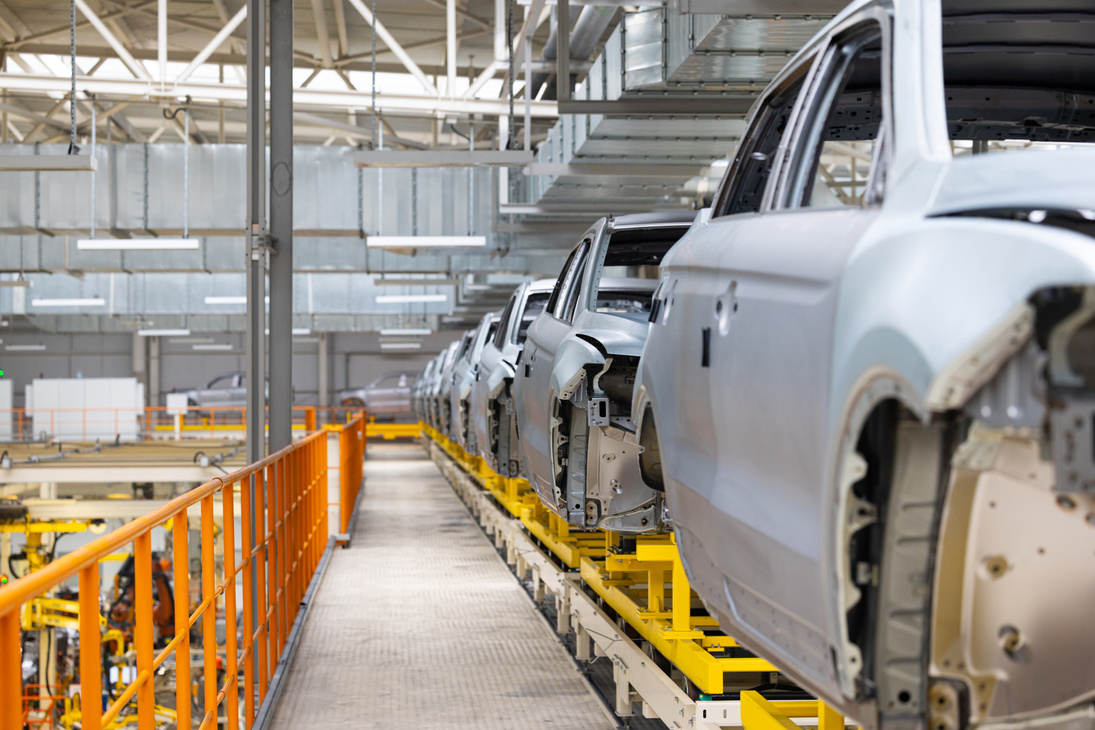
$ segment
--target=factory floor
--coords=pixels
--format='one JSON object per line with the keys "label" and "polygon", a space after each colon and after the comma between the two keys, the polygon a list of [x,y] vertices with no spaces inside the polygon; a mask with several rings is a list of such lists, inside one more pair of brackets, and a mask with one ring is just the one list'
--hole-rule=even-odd
{"label": "factory floor", "polygon": [[614,727],[580,676],[567,653],[438,470],[418,445],[371,446],[366,463],[365,493],[350,548],[334,551],[306,624],[271,726],[279,730],[306,728],[393,728],[505,730],[540,728],[596,730]]}

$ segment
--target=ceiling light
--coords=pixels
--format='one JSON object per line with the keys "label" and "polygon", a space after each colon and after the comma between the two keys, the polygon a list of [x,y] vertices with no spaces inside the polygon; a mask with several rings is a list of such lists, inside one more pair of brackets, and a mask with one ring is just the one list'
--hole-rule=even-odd
{"label": "ceiling light", "polygon": [[380,348],[383,350],[416,350],[421,349],[423,343],[417,342],[392,342],[388,343],[381,343]]}
{"label": "ceiling light", "polygon": [[382,336],[423,336],[431,334],[432,330],[429,328],[406,328],[402,329],[397,328],[393,329],[381,329],[378,333]]}
{"label": "ceiling light", "polygon": [[184,328],[182,329],[139,329],[136,333],[140,336],[190,336],[190,330]]}
{"label": "ceiling light", "polygon": [[134,238],[126,239],[97,238],[93,239],[77,239],[77,246],[78,250],[197,250],[200,246],[200,239],[194,238]]}
{"label": "ceiling light", "polygon": [[20,274],[20,277],[13,280],[0,280],[0,287],[11,288],[29,288],[33,286],[32,282],[24,278]]}
{"label": "ceiling light", "polygon": [[247,304],[247,296],[207,296],[203,299],[205,304],[221,305],[230,304]]}
{"label": "ceiling light", "polygon": [[421,286],[428,285],[432,286],[449,285],[454,285],[458,283],[458,280],[454,278],[422,278],[400,277],[379,277],[374,279],[373,284],[379,286]]}
{"label": "ceiling light", "polygon": [[212,343],[208,344],[196,344],[191,348],[196,351],[224,351],[233,349],[233,345],[225,343]]}
{"label": "ceiling light", "polygon": [[482,247],[486,246],[486,236],[367,236],[366,241],[367,247],[374,248],[417,248]]}
{"label": "ceiling light", "polygon": [[174,344],[210,344],[215,342],[215,340],[211,338],[185,337],[187,338],[172,338],[168,340],[169,343]]}
{"label": "ceiling light", "polygon": [[104,298],[40,298],[32,299],[32,305],[38,307],[69,307],[92,306],[104,306],[106,303]]}
{"label": "ceiling light", "polygon": [[[311,330],[308,328],[292,328],[291,332],[293,336],[306,336],[311,334]],[[266,335],[270,335],[270,330],[271,329],[267,328],[263,331]]]}
{"label": "ceiling light", "polygon": [[378,295],[375,300],[377,304],[418,303],[445,302],[449,298],[444,294],[423,294],[421,295]]}
{"label": "ceiling light", "polygon": [[26,344],[24,345],[6,345],[4,350],[11,351],[44,351],[48,348],[43,344]]}

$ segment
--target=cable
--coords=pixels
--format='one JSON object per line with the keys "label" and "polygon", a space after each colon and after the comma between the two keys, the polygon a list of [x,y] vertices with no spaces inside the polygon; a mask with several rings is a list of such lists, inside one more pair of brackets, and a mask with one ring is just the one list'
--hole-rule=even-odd
{"label": "cable", "polygon": [[70,109],[70,145],[68,154],[76,154],[80,151],[76,144],[77,138],[76,111],[76,39],[75,0],[71,0],[70,5],[70,54],[71,76]]}

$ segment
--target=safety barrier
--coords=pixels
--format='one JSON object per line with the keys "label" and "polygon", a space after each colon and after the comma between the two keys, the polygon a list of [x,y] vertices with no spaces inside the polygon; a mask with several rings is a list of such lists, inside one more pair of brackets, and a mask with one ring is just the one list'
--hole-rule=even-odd
{"label": "safety barrier", "polygon": [[339,440],[340,468],[340,534],[348,534],[352,513],[362,485],[366,439],[365,435],[366,423],[365,413],[363,413],[341,429]]}
{"label": "safety barrier", "polygon": [[[327,432],[319,431],[250,466],[197,487],[156,510],[60,558],[0,589],[0,730],[18,730],[24,725],[20,641],[22,608],[78,575],[79,626],[80,726],[83,730],[101,730],[132,714],[131,701],[136,700],[137,728],[151,730],[165,713],[156,705],[155,678],[170,656],[174,656],[177,728],[192,728],[191,633],[200,641],[202,682],[199,730],[218,727],[218,711],[222,704],[229,728],[239,728],[239,698],[243,694],[243,728],[253,726],[257,703],[262,704],[304,595],[327,545]],[[100,560],[132,542],[134,566],[132,645],[136,659],[135,675],[126,686],[119,683],[108,707],[103,710],[103,656],[100,629]],[[161,526],[172,528],[174,599],[174,635],[157,635],[153,607],[152,529]],[[185,586],[190,586],[189,508],[200,507],[200,604],[192,611]],[[237,586],[242,583],[242,654],[238,645]],[[242,558],[236,563],[235,514],[240,514]],[[216,627],[219,612],[225,619],[225,643],[218,645]],[[236,677],[242,664],[244,677],[242,689]],[[217,583],[218,561],[223,567],[223,580]],[[361,417],[347,430],[362,429]],[[218,505],[223,519],[214,520]],[[224,680],[217,671],[222,659]],[[221,529],[218,551],[217,528]]]}
{"label": "safety barrier", "polygon": [[[50,438],[74,441],[113,440],[119,436],[123,442],[170,437],[176,430],[175,416],[165,406],[136,408],[24,408],[0,409],[0,442],[32,442]],[[190,438],[225,438],[227,432],[240,432],[246,428],[246,408],[242,406],[191,406],[178,425],[180,431]],[[305,406],[293,406],[292,411],[294,430],[311,432],[322,426],[345,424],[361,408]]]}

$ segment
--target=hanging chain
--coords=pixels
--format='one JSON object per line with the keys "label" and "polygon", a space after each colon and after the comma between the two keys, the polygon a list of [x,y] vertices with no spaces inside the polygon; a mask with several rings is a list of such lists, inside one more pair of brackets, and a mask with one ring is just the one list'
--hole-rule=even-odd
{"label": "hanging chain", "polygon": [[71,129],[69,154],[76,154],[78,150],[77,145],[76,102],[76,18],[75,0],[71,0],[70,5],[70,54],[71,76],[70,107],[70,121]]}
{"label": "hanging chain", "polygon": [[513,141],[515,137],[514,92],[514,84],[515,68],[513,48],[513,0],[507,0],[508,15],[507,20],[507,53],[509,66],[508,77],[509,114],[508,127],[507,149],[513,149]]}
{"label": "hanging chain", "polygon": [[376,0],[372,0],[372,13],[373,17],[372,28],[371,65],[372,83],[371,83],[372,139],[373,148],[377,150],[378,130],[378,118],[376,104],[377,80],[377,63],[376,59],[377,49],[377,33],[376,29],[377,17],[377,4]]}

